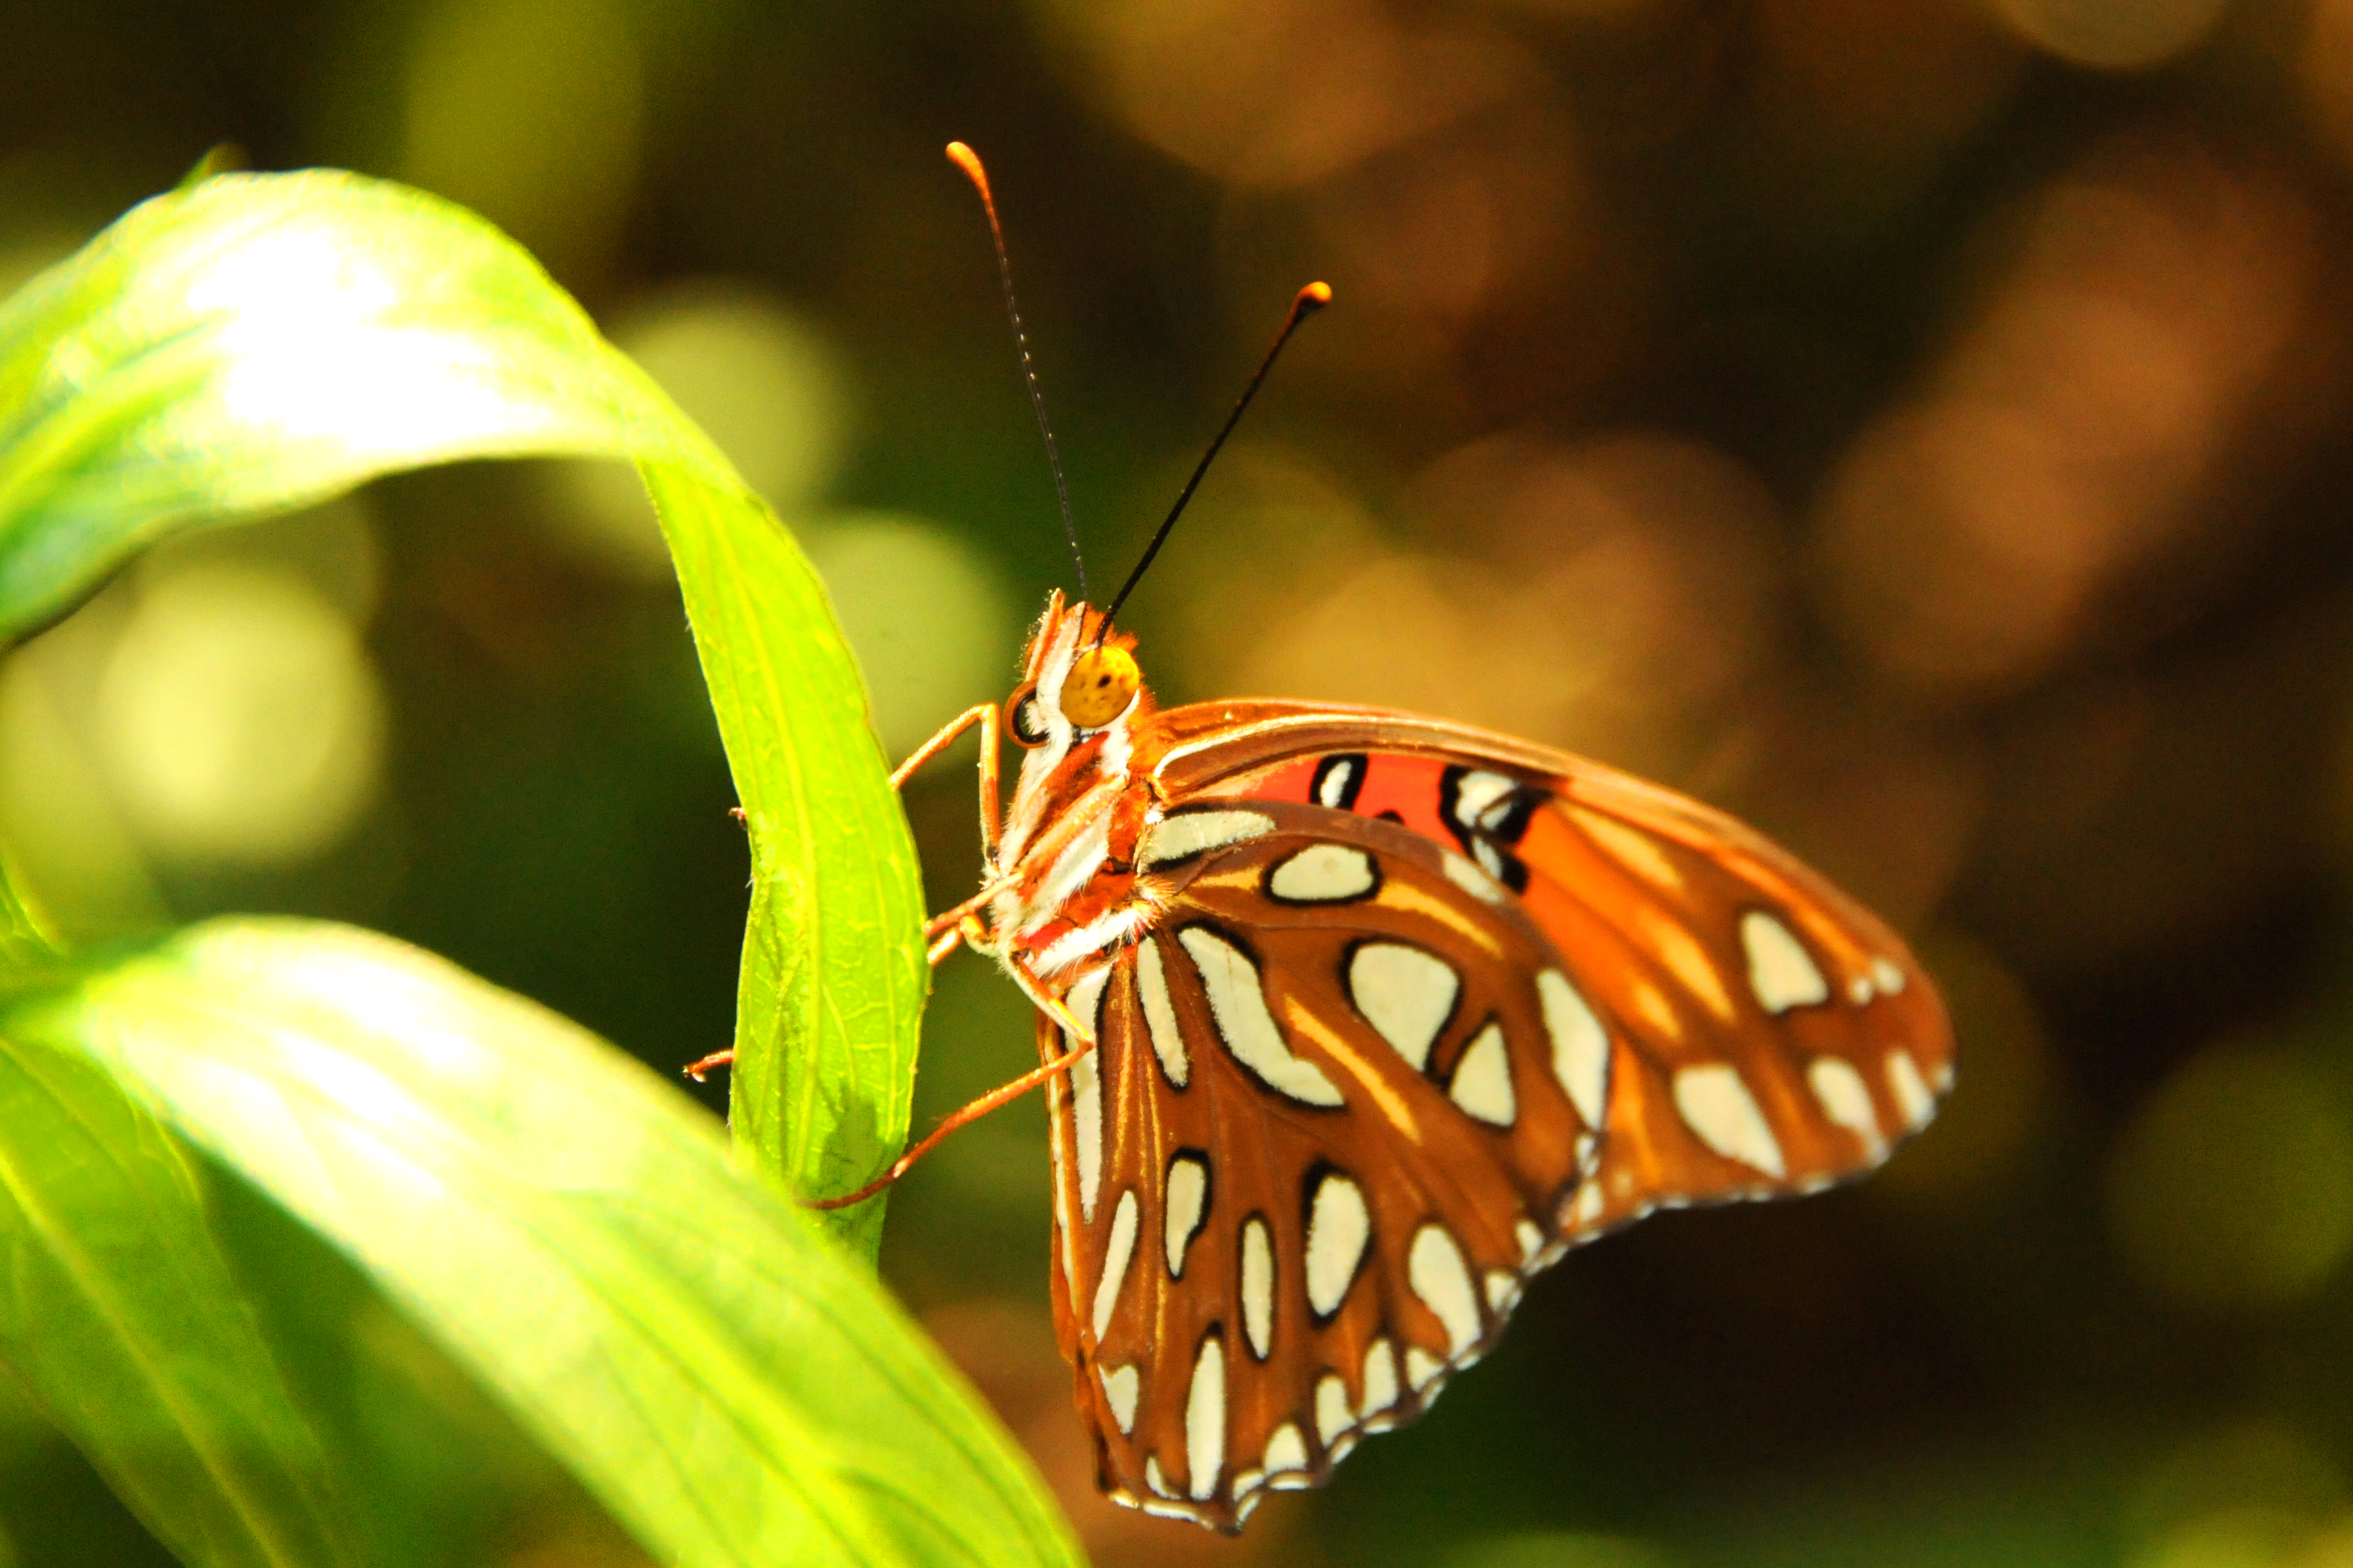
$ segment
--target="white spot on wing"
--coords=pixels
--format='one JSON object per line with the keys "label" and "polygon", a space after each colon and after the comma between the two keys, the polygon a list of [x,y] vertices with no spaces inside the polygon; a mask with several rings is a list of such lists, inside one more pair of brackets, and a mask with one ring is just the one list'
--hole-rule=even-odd
{"label": "white spot on wing", "polygon": [[[1092,1050],[1073,1063],[1068,1072],[1077,1138],[1076,1156],[1082,1218],[1092,1221],[1100,1188],[1103,1132],[1103,1121],[1099,1068],[1099,1052]],[[1106,966],[1083,976],[1065,991],[1064,1002],[1072,1016],[1101,1035],[1101,1003],[1111,971]],[[1080,1043],[1066,1030],[1062,1031],[1066,1043],[1074,1049]]]}
{"label": "white spot on wing", "polygon": [[1240,1290],[1245,1332],[1252,1353],[1260,1362],[1267,1359],[1271,1350],[1275,1301],[1272,1251],[1268,1227],[1263,1220],[1254,1215],[1245,1224],[1242,1234]]}
{"label": "white spot on wing", "polygon": [[1359,760],[1350,759],[1335,763],[1325,773],[1318,790],[1318,803],[1328,808],[1340,809],[1358,769],[1364,765]]}
{"label": "white spot on wing", "polygon": [[1523,1292],[1519,1277],[1510,1270],[1492,1269],[1483,1274],[1482,1284],[1489,1307],[1499,1315],[1510,1311]]}
{"label": "white spot on wing", "polygon": [[1394,1406],[1399,1392],[1398,1367],[1394,1349],[1387,1337],[1372,1341],[1366,1352],[1363,1372],[1364,1395],[1361,1415],[1369,1420]]}
{"label": "white spot on wing", "polygon": [[1507,889],[1487,872],[1463,857],[1451,850],[1443,851],[1442,867],[1447,879],[1460,889],[1484,902],[1493,905],[1501,905],[1507,896]]}
{"label": "white spot on wing", "polygon": [[1559,972],[1549,970],[1538,973],[1536,983],[1546,1030],[1552,1043],[1554,1071],[1588,1128],[1599,1128],[1604,1115],[1609,1047],[1603,1026],[1581,995]]}
{"label": "white spot on wing", "polygon": [[1324,1173],[1311,1198],[1305,1248],[1306,1288],[1310,1305],[1318,1317],[1327,1318],[1336,1311],[1354,1279],[1369,1240],[1369,1214],[1361,1192],[1351,1180],[1335,1173]]}
{"label": "white spot on wing", "polygon": [[1132,1365],[1098,1369],[1106,1399],[1120,1432],[1124,1435],[1132,1433],[1140,1393],[1140,1369]]}
{"label": "white spot on wing", "polygon": [[1208,1187],[1208,1173],[1205,1163],[1192,1155],[1181,1155],[1171,1162],[1166,1180],[1164,1208],[1164,1244],[1168,1271],[1172,1278],[1181,1278],[1189,1243],[1200,1225]]}
{"label": "white spot on wing", "polygon": [[1337,1107],[1345,1102],[1339,1091],[1318,1068],[1291,1053],[1269,1010],[1257,966],[1231,943],[1205,928],[1197,926],[1180,931],[1177,938],[1200,973],[1219,1034],[1230,1053],[1274,1090],[1311,1106]]}
{"label": "white spot on wing", "polygon": [[1829,985],[1811,956],[1781,921],[1762,910],[1751,910],[1743,916],[1739,930],[1748,961],[1750,987],[1767,1014],[1778,1014],[1797,1006],[1816,1005],[1829,998]]}
{"label": "white spot on wing", "polygon": [[1908,1126],[1915,1131],[1927,1123],[1935,1113],[1935,1101],[1909,1053],[1901,1047],[1887,1052],[1885,1068],[1889,1088]]}
{"label": "white spot on wing", "polygon": [[1099,1051],[1090,1051],[1073,1062],[1068,1072],[1077,1138],[1076,1159],[1082,1218],[1092,1222],[1100,1189],[1103,1136],[1103,1117],[1098,1066]]}
{"label": "white spot on wing", "polygon": [[1458,784],[1455,813],[1459,825],[1466,829],[1495,830],[1502,826],[1520,787],[1517,781],[1504,775],[1482,770],[1464,773]]}
{"label": "white spot on wing", "polygon": [[1466,1264],[1459,1245],[1442,1225],[1432,1223],[1424,1225],[1414,1236],[1409,1256],[1409,1279],[1414,1293],[1444,1323],[1452,1353],[1460,1354],[1476,1342],[1481,1331],[1481,1314]]}
{"label": "white spot on wing", "polygon": [[1174,1500],[1177,1494],[1170,1488],[1158,1466],[1156,1456],[1147,1455],[1145,1474],[1147,1488],[1160,1497]]}
{"label": "white spot on wing", "polygon": [[1274,819],[1262,813],[1238,809],[1181,812],[1147,826],[1135,850],[1138,871],[1261,837],[1274,830]]}
{"label": "white spot on wing", "polygon": [[1675,1076],[1672,1093],[1678,1111],[1688,1127],[1714,1152],[1779,1178],[1786,1173],[1782,1152],[1758,1106],[1735,1067],[1724,1063],[1683,1068]]}
{"label": "white spot on wing", "polygon": [[1491,1022],[1472,1039],[1457,1064],[1450,1089],[1450,1098],[1468,1114],[1493,1126],[1509,1128],[1516,1118],[1516,1106],[1504,1033],[1499,1023]]}
{"label": "white spot on wing", "polygon": [[1351,956],[1346,975],[1351,999],[1358,1012],[1418,1070],[1425,1068],[1432,1047],[1453,1008],[1461,985],[1459,975],[1445,961],[1418,948],[1396,942],[1377,942],[1361,944]]}
{"label": "white spot on wing", "polygon": [[1523,1265],[1532,1263],[1543,1247],[1545,1237],[1543,1231],[1530,1220],[1523,1218],[1515,1222],[1514,1235],[1521,1250]]}
{"label": "white spot on wing", "polygon": [[1408,1346],[1405,1357],[1408,1383],[1417,1394],[1428,1392],[1427,1398],[1435,1398],[1431,1384],[1440,1378],[1445,1369],[1445,1362],[1418,1346]]}
{"label": "white spot on wing", "polygon": [[1296,1424],[1286,1422],[1270,1436],[1264,1451],[1263,1468],[1271,1477],[1293,1471],[1304,1471],[1308,1467],[1308,1458],[1303,1439]]}
{"label": "white spot on wing", "polygon": [[1872,979],[1881,993],[1891,995],[1900,994],[1905,987],[1905,976],[1902,968],[1884,957],[1873,961],[1871,970]]}
{"label": "white spot on wing", "polygon": [[1377,875],[1372,858],[1363,850],[1345,845],[1325,843],[1310,846],[1286,858],[1272,869],[1268,886],[1274,897],[1295,902],[1336,902],[1362,898],[1377,887]]}
{"label": "white spot on wing", "polygon": [[1139,1205],[1134,1190],[1123,1191],[1113,1216],[1111,1235],[1106,1248],[1103,1271],[1094,1298],[1092,1321],[1094,1336],[1099,1343],[1106,1331],[1134,1253],[1140,1219]]}
{"label": "white spot on wing", "polygon": [[1862,1142],[1867,1157],[1877,1159],[1885,1146],[1867,1086],[1860,1073],[1849,1063],[1836,1057],[1826,1056],[1816,1058],[1807,1070],[1810,1088],[1830,1121],[1855,1134]]}
{"label": "white spot on wing", "polygon": [[1345,1381],[1336,1373],[1326,1372],[1317,1383],[1315,1394],[1316,1424],[1321,1440],[1328,1447],[1334,1438],[1352,1426],[1354,1418]]}
{"label": "white spot on wing", "polygon": [[1187,1402],[1186,1417],[1187,1457],[1190,1495],[1198,1501],[1215,1495],[1224,1463],[1226,1420],[1225,1380],[1221,1342],[1214,1332],[1204,1339],[1196,1362]]}
{"label": "white spot on wing", "polygon": [[1185,1089],[1189,1079],[1189,1058],[1167,988],[1164,966],[1157,942],[1147,940],[1138,949],[1136,969],[1139,991],[1150,1040],[1164,1074],[1174,1089]]}
{"label": "white spot on wing", "polygon": [[[1074,1018],[1086,1025],[1099,1039],[1102,1030],[1101,1019],[1103,999],[1111,973],[1109,966],[1103,966],[1080,977],[1068,987],[1063,996],[1064,1004]],[[1074,1047],[1081,1042],[1070,1038],[1070,1044]],[[1069,1040],[1069,1030],[1064,1030],[1065,1038]]]}

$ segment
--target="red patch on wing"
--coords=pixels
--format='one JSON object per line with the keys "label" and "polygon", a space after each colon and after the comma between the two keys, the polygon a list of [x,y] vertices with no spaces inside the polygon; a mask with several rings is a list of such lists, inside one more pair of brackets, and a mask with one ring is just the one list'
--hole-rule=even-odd
{"label": "red patch on wing", "polygon": [[[1404,826],[1452,849],[1460,846],[1439,815],[1440,778],[1446,765],[1441,760],[1403,755],[1345,753],[1360,759],[1366,773],[1351,809],[1356,815],[1377,817],[1389,813]],[[1318,805],[1313,789],[1317,773],[1329,756],[1314,755],[1289,760],[1267,770],[1222,782],[1202,791],[1204,796],[1271,799]]]}

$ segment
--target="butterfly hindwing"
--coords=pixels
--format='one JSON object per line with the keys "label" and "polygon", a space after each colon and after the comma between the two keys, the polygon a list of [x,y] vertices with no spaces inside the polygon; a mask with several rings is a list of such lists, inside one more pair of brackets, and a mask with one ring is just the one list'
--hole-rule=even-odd
{"label": "butterfly hindwing", "polygon": [[[1318,1484],[1360,1436],[1417,1417],[1451,1373],[1485,1352],[1533,1274],[1577,1244],[1656,1207],[1809,1192],[1868,1169],[1928,1119],[1952,1076],[1951,1032],[1934,988],[1897,937],[1792,857],[1717,811],[1583,760],[1464,727],[1390,713],[1240,701],[1153,713],[1116,786],[1135,791],[1131,827],[1071,842],[1000,914],[1048,963],[1033,978],[1095,1031],[1098,1045],[1049,1088],[1054,1145],[1056,1319],[1115,1500],[1233,1530],[1265,1489]],[[1059,1056],[1075,1043],[1041,1016],[1040,1052]],[[1075,899],[1057,890],[1071,876],[1093,878]]]}
{"label": "butterfly hindwing", "polygon": [[1153,870],[1170,899],[1162,921],[1070,991],[1074,1010],[1095,1023],[1100,1045],[1055,1095],[1059,1305],[1084,1409],[1097,1428],[1107,1485],[1142,1505],[1231,1528],[1261,1488],[1314,1485],[1362,1434],[1409,1421],[1498,1334],[1528,1272],[1556,1254],[1557,1216],[1591,1172],[1609,1068],[1605,1030],[1559,968],[1550,942],[1509,893],[1463,855],[1403,826],[1319,805],[1255,801],[1216,848]]}

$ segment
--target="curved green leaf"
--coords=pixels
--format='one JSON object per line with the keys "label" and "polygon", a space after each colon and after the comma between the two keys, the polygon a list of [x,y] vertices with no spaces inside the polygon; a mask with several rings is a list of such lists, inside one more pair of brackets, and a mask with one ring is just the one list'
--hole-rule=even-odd
{"label": "curved green leaf", "polygon": [[[929,980],[920,950],[897,940],[921,930],[921,880],[896,796],[790,742],[787,727],[752,716],[788,713],[802,732],[869,732],[862,691],[824,678],[850,657],[818,584],[782,529],[728,529],[706,515],[720,495],[673,468],[649,467],[645,473],[670,540],[752,836],[754,886],[739,984],[738,1056],[730,1089],[733,1131],[763,1169],[786,1173],[796,1190],[818,1194],[855,1190],[893,1160],[907,1139],[918,1026]],[[844,1211],[821,1211],[828,1225],[871,1259],[880,1246],[885,1200],[881,1196]],[[789,1042],[818,1042],[816,1052],[797,1056]],[[823,835],[795,827],[824,822]]]}
{"label": "curved green leaf", "polygon": [[[421,192],[339,173],[216,177],[146,203],[0,309],[0,643],[60,613],[139,547],[175,527],[308,503],[392,469],[469,457],[564,453],[638,460],[659,506],[753,839],[755,898],[739,992],[735,1120],[761,1163],[797,1192],[840,1192],[874,1175],[904,1146],[924,983],[916,865],[849,655],[817,579],[788,536],[702,435],[517,246],[476,216]],[[828,1221],[872,1256],[882,1218],[880,1200]]]}
{"label": "curved green leaf", "polygon": [[1028,1466],[876,1281],[791,1204],[739,1173],[708,1117],[633,1061],[557,1016],[389,939],[305,921],[217,922],[0,1012],[0,1037],[90,1053],[150,1100],[168,1123],[354,1257],[665,1561],[687,1564],[1058,1563],[1077,1555]]}
{"label": "curved green leaf", "polygon": [[0,1033],[0,1241],[8,1289],[0,1294],[0,1352],[63,1428],[75,1433],[114,1489],[185,1562],[208,1568],[316,1568],[355,1561],[327,1493],[326,1464],[317,1437],[295,1405],[209,1227],[198,1183],[181,1147],[114,1079],[83,1056]]}
{"label": "curved green leaf", "polygon": [[[904,1142],[924,981],[914,859],[848,652],[819,585],[790,538],[698,432],[519,248],[473,216],[419,193],[342,174],[210,178],[145,204],[0,309],[0,645],[53,619],[140,547],[171,530],[305,504],[393,468],[469,457],[562,453],[636,460],[656,500],[750,827],[756,887],[739,992],[735,1114],[743,1146],[789,1191],[839,1191],[877,1173]],[[361,1258],[649,1542],[678,1542],[677,1561],[763,1561],[830,1542],[839,1561],[1066,1556],[1056,1521],[1003,1434],[970,1409],[871,1282],[854,1287],[798,1211],[713,1184],[710,1134],[681,1098],[627,1077],[546,1016],[380,943],[364,963],[310,962],[364,939],[280,933],[202,937],[16,1017],[32,1045],[110,1043],[105,1060],[145,1087],[170,1121]],[[614,1096],[606,1112],[467,1124],[447,1052],[527,1100],[511,1045]],[[53,957],[32,910],[0,897],[0,978],[22,986]],[[417,1224],[419,1194],[471,1227],[445,1258]],[[823,1222],[872,1254],[881,1203]],[[364,1058],[385,1102],[338,1101]],[[493,1324],[513,1271],[538,1306]],[[137,1352],[94,1331],[76,1337],[94,1363]],[[258,1379],[259,1423],[300,1420]],[[206,1434],[185,1427],[176,1462],[200,1464]],[[406,1013],[367,1010],[418,985],[427,995]],[[111,1435],[93,1420],[72,1435],[102,1456]],[[203,1534],[195,1515],[158,1525],[175,1542]],[[596,1202],[532,1204],[571,1184]],[[705,1205],[681,1215],[663,1206],[653,1188]]]}
{"label": "curved green leaf", "polygon": [[58,941],[42,912],[23,892],[4,846],[0,846],[0,972],[37,965],[56,956],[59,951]]}
{"label": "curved green leaf", "polygon": [[681,462],[725,485],[733,479],[723,458],[519,247],[477,216],[417,191],[338,173],[220,176],[148,201],[0,306],[0,640],[10,640],[64,609],[142,545],[193,521],[307,505],[386,471],[470,457],[566,453]]}

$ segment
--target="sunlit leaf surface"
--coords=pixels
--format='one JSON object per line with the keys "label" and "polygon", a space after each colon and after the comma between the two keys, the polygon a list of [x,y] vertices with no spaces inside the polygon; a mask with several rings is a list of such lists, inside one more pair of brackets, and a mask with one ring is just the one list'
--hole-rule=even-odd
{"label": "sunlit leaf surface", "polygon": [[81,1054],[17,1036],[0,1025],[0,1236],[10,1289],[0,1295],[0,1352],[60,1426],[76,1434],[110,1484],[185,1562],[206,1568],[306,1568],[354,1562],[326,1492],[326,1467],[317,1438],[290,1394],[208,1226],[199,1188],[185,1152],[119,1084]]}
{"label": "sunlit leaf surface", "polygon": [[[206,179],[147,203],[0,309],[0,645],[54,620],[142,546],[174,531],[304,505],[396,468],[476,456],[567,455],[635,460],[656,496],[751,833],[755,889],[739,995],[737,1121],[762,1168],[789,1191],[838,1191],[876,1172],[903,1143],[923,984],[914,858],[849,657],[818,584],[789,536],[700,433],[516,246],[465,211],[411,190],[340,174]],[[206,937],[129,969],[22,1026],[34,1044],[90,1048],[152,1092],[170,1121],[353,1254],[648,1542],[676,1562],[1012,1560],[1062,1552],[1057,1524],[1000,1435],[954,1392],[873,1286],[810,1234],[829,1226],[872,1257],[882,1205],[818,1223],[741,1188],[702,1114],[558,1023],[398,949],[283,931]],[[326,1560],[301,1508],[239,1511],[267,1487],[240,1482],[203,1424],[146,1423],[166,1452],[122,1460],[132,1397],[168,1406],[171,1390],[122,1312],[94,1297],[74,1343],[90,1386],[131,1391],[58,1417],[167,1538],[212,1561]],[[143,1184],[176,1192],[173,1149],[133,1124],[94,1142],[88,1158],[115,1170],[60,1230],[23,1206],[15,1240],[52,1274],[111,1223],[172,1226],[169,1210],[109,1217]],[[192,1220],[164,1238],[193,1298],[185,1375],[242,1379],[239,1346],[199,1331],[243,1310],[225,1282],[192,1283],[212,1251]],[[0,965],[44,964],[50,947],[33,910],[0,889]],[[256,1376],[248,1427],[299,1433],[299,1417]],[[302,1464],[264,1442],[255,1461],[279,1494],[301,1496]],[[26,1139],[58,1107],[26,1089]]]}
{"label": "sunlit leaf surface", "polygon": [[342,928],[289,921],[217,922],[0,1013],[0,1035],[45,1051],[85,1050],[150,1100],[168,1123],[351,1254],[590,1486],[659,1558],[682,1563],[1057,1562],[1074,1554],[1027,1467],[869,1273],[791,1205],[742,1174],[710,1120],[640,1067],[565,1021],[400,943]]}
{"label": "sunlit leaf surface", "polygon": [[[637,459],[659,501],[753,838],[755,897],[739,999],[737,1121],[771,1168],[798,1191],[839,1192],[878,1172],[904,1142],[923,982],[915,864],[847,647],[801,552],[710,444],[521,249],[471,214],[413,190],[343,174],[216,177],[145,204],[0,309],[0,640],[57,616],[140,545],[178,527],[302,504],[396,468],[475,456],[565,453]],[[879,1200],[832,1222],[872,1255],[884,1206]]]}

